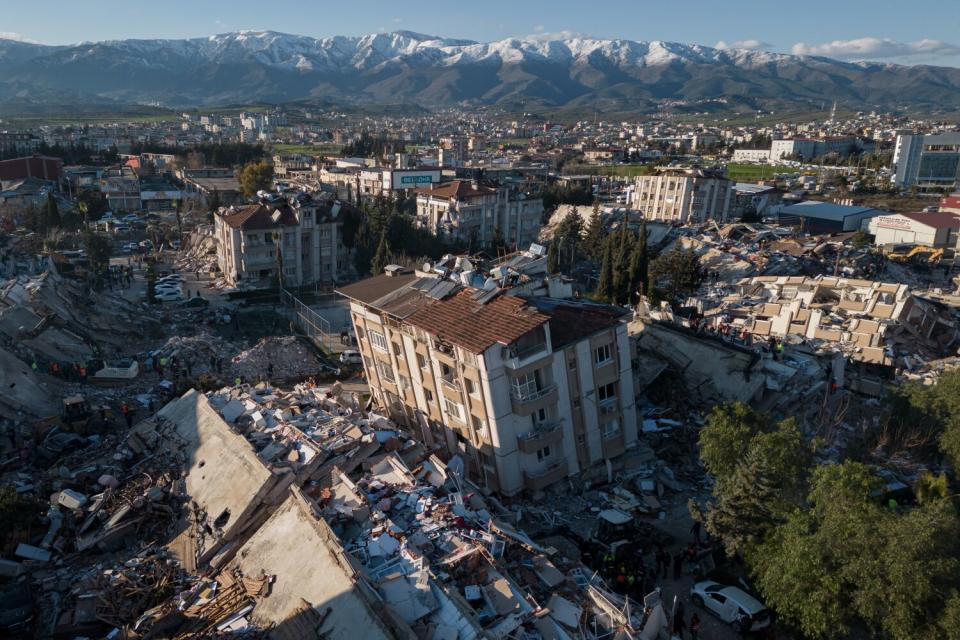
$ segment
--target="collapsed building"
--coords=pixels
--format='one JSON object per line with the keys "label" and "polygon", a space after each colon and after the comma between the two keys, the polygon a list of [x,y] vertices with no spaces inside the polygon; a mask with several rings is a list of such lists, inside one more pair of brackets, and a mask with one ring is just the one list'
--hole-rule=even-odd
{"label": "collapsed building", "polygon": [[737,293],[727,297],[720,306],[707,312],[705,321],[710,328],[733,331],[760,341],[773,339],[807,343],[818,351],[839,351],[852,361],[910,368],[912,358],[938,358],[950,353],[958,338],[957,323],[949,307],[941,303],[913,294],[908,285],[831,277],[757,277],[740,281]]}

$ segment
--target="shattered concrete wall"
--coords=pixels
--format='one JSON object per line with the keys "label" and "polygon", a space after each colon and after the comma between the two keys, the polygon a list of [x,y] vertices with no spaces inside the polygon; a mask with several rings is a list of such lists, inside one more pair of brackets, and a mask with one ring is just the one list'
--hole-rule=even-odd
{"label": "shattered concrete wall", "polygon": [[248,576],[275,575],[269,595],[257,604],[251,617],[262,626],[275,625],[270,637],[290,640],[322,637],[332,640],[355,640],[360,637],[375,640],[414,639],[414,633],[391,613],[353,566],[334,533],[323,520],[314,516],[312,506],[298,489],[292,487],[286,500],[240,549],[231,564]]}
{"label": "shattered concrete wall", "polygon": [[[259,458],[250,443],[241,435],[233,431],[210,404],[205,396],[191,390],[159,411],[158,416],[173,423],[172,433],[161,433],[163,437],[184,456],[186,490],[190,500],[198,505],[206,514],[206,524],[213,530],[219,530],[218,538],[223,544],[237,537],[262,515],[257,512],[292,481],[293,473],[280,474],[270,470]],[[201,563],[218,549],[216,545],[206,550]]]}
{"label": "shattered concrete wall", "polygon": [[646,351],[668,363],[672,369],[682,376],[691,395],[707,400],[739,401],[748,402],[761,395],[765,384],[765,376],[757,367],[757,356],[747,350],[727,344],[716,338],[700,336],[669,325],[635,320],[628,327],[631,339],[635,341],[638,351]]}

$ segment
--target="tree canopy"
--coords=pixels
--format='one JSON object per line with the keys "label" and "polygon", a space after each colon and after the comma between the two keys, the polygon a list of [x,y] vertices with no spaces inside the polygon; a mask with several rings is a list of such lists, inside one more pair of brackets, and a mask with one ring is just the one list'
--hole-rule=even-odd
{"label": "tree canopy", "polygon": [[237,178],[244,196],[248,198],[254,196],[259,190],[269,190],[272,186],[274,170],[272,165],[263,161],[247,163],[237,174]]}

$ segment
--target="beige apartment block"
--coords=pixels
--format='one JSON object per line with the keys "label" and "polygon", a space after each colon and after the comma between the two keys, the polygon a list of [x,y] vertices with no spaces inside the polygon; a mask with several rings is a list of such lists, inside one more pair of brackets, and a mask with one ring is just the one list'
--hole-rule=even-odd
{"label": "beige apartment block", "polygon": [[374,401],[393,419],[405,425],[447,460],[460,456],[468,479],[507,496],[539,489],[620,455],[637,441],[637,414],[628,338],[623,309],[589,302],[518,296],[505,289],[474,289],[449,280],[406,273],[398,267],[388,267],[388,272],[337,290],[350,300],[353,323]]}
{"label": "beige apartment block", "polygon": [[728,218],[733,195],[733,183],[722,174],[699,169],[669,168],[652,175],[638,176],[635,181],[635,186],[631,201],[633,208],[643,211],[645,219],[685,224],[690,223],[700,223],[710,220],[725,222]]}

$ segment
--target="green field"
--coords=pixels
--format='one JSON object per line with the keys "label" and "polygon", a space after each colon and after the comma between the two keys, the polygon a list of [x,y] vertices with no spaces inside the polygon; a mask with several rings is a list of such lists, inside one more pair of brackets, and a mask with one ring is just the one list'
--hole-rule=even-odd
{"label": "green field", "polygon": [[737,164],[731,163],[726,166],[728,176],[731,180],[745,182],[753,182],[770,179],[774,179],[776,174],[785,173],[795,173],[800,172],[798,168],[787,166],[772,166],[760,164]]}
{"label": "green field", "polygon": [[278,143],[272,145],[273,152],[281,154],[292,154],[317,155],[327,153],[337,153],[341,150],[341,145],[331,144],[313,145],[291,144],[284,144]]}

